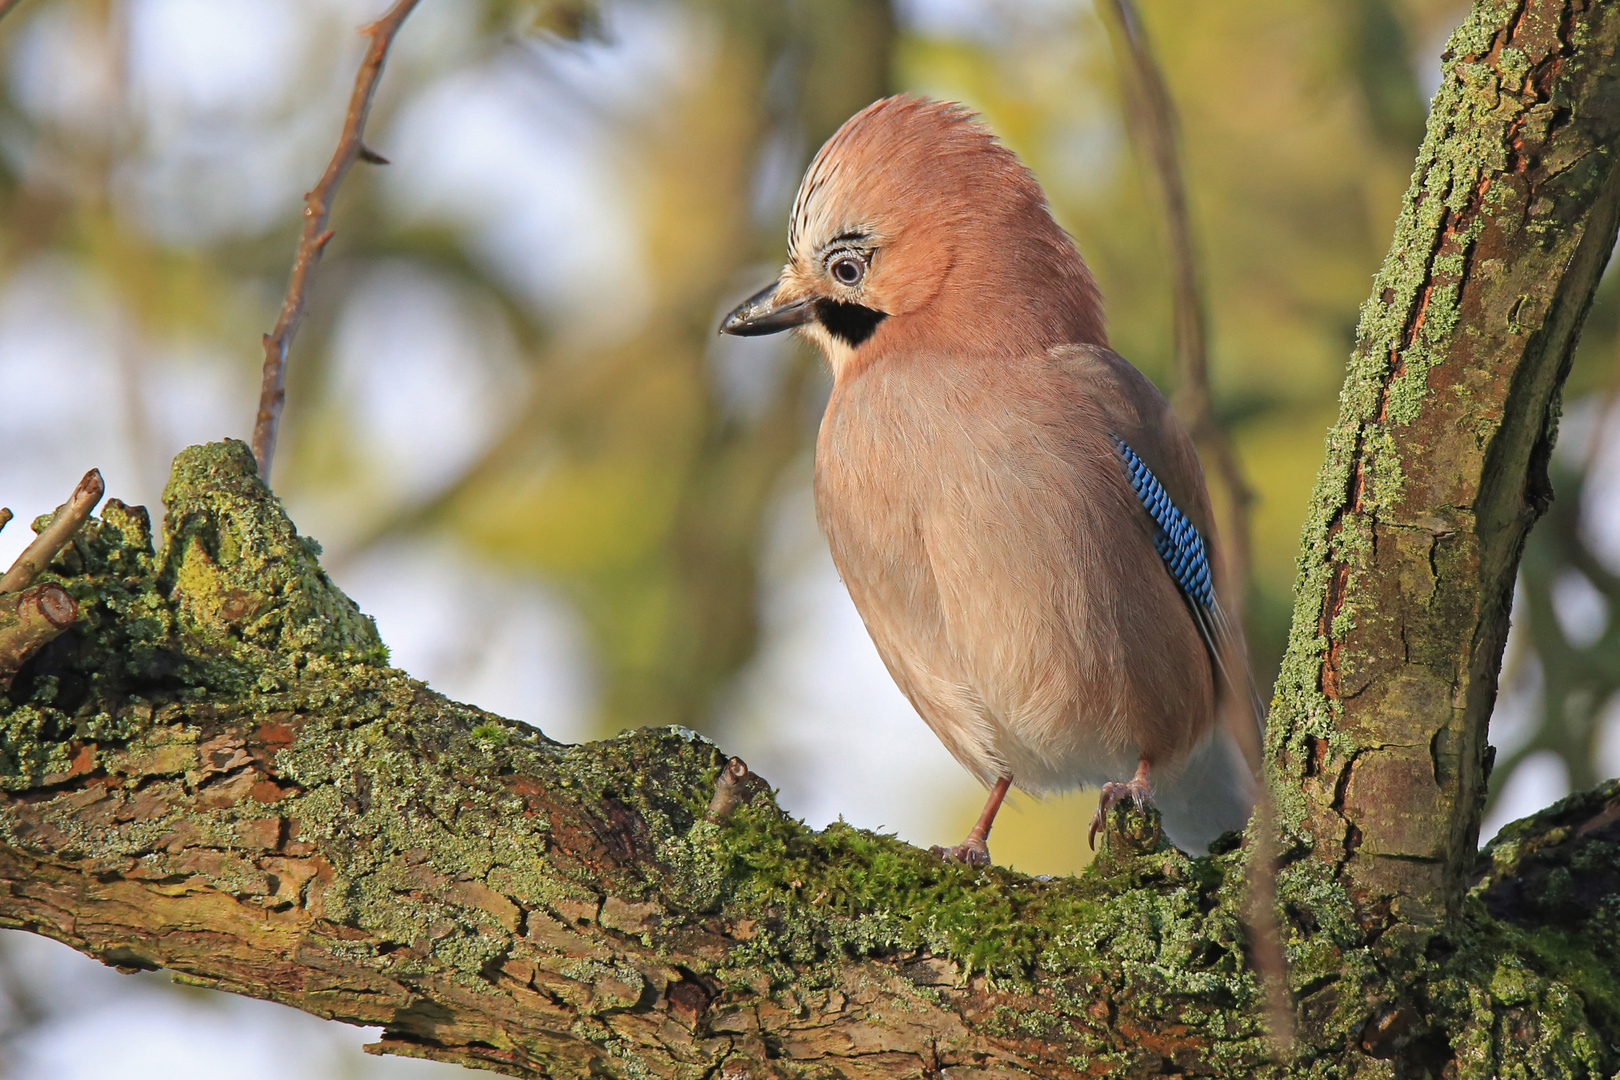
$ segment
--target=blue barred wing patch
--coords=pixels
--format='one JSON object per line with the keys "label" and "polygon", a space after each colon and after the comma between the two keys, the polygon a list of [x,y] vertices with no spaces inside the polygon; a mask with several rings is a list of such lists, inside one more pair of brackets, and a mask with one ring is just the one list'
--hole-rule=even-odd
{"label": "blue barred wing patch", "polygon": [[1210,570],[1204,539],[1189,519],[1175,506],[1159,481],[1136,453],[1118,436],[1110,436],[1123,461],[1127,478],[1135,494],[1155,524],[1154,544],[1158,554],[1181,592],[1206,611],[1215,605]]}

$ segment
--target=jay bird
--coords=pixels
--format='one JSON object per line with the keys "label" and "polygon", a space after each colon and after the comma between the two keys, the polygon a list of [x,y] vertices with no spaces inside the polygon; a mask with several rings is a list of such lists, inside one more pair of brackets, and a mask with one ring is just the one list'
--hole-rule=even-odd
{"label": "jay bird", "polygon": [[1247,665],[1240,630],[1225,621],[1213,591],[1216,534],[1203,476],[1191,437],[1147,378],[1108,347],[1099,291],[1069,235],[1054,221],[1042,189],[1020,160],[959,104],[902,96],[877,101],[848,120],[817,153],[805,174],[790,215],[787,263],[779,279],[742,303],[722,322],[722,333],[753,336],[795,328],[821,348],[835,379],[816,443],[814,487],[818,518],[841,576],[891,676],[949,752],[992,792],[979,820],[962,845],[935,853],[975,865],[989,862],[988,832],[1010,784],[1037,795],[1087,784],[1103,788],[1091,838],[1120,798],[1156,802],[1171,841],[1193,851],[1246,822],[1255,796],[1254,779],[1217,711],[1224,694],[1240,693],[1256,724],[1260,713],[1224,669]]}

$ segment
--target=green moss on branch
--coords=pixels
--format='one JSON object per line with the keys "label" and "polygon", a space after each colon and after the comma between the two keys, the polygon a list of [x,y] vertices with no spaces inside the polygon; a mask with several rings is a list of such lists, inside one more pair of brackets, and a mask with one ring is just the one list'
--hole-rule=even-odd
{"label": "green moss on branch", "polygon": [[[519,1076],[904,1075],[959,1067],[1057,1077],[1186,1069],[1218,1075],[1359,1075],[1370,1059],[1426,1053],[1577,1076],[1613,1066],[1615,985],[1579,951],[1493,915],[1482,898],[1445,949],[1407,958],[1402,984],[1421,988],[1388,1009],[1389,961],[1337,881],[1312,859],[1292,864],[1282,878],[1293,977],[1309,1039],[1292,1070],[1270,1063],[1241,930],[1241,850],[1193,860],[1159,843],[1138,848],[1110,833],[1110,849],[1079,879],[1049,880],[949,865],[891,838],[843,826],[812,832],[758,792],[720,825],[703,819],[724,755],[684,729],[648,729],[587,746],[559,746],[534,729],[447,700],[387,665],[371,623],[338,591],[257,478],[244,445],[194,447],[175,462],[163,547],[154,551],[144,511],[112,502],[50,569],[81,602],[80,623],[27,667],[1,705],[0,922],[46,933],[121,967],[167,967],[186,981],[280,1001],[323,1016],[385,1027],[382,1050],[480,1064]],[[1613,907],[1598,906],[1582,933],[1615,935]],[[1512,1035],[1529,1017],[1540,1034],[1526,1051]]]}

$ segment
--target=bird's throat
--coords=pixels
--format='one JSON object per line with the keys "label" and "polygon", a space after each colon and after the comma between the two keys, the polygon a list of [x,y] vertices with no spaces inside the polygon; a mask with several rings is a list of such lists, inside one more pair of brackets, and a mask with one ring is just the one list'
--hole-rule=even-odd
{"label": "bird's throat", "polygon": [[853,349],[865,342],[875,331],[878,325],[887,317],[886,313],[857,304],[826,299],[820,299],[815,302],[816,319],[832,337]]}

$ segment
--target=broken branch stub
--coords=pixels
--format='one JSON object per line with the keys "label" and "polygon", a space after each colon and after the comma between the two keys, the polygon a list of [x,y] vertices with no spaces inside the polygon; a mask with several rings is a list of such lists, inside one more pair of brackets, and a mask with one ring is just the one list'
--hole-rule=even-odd
{"label": "broken branch stub", "polygon": [[715,824],[721,824],[731,817],[739,805],[749,800],[762,789],[769,790],[769,785],[750,770],[746,763],[737,757],[730,757],[722,768],[717,778],[715,791],[705,813],[705,820]]}
{"label": "broken branch stub", "polygon": [[78,614],[78,603],[66,589],[54,584],[42,584],[15,594],[0,595],[0,690],[9,690],[12,680],[23,665],[45,645],[71,626]]}

